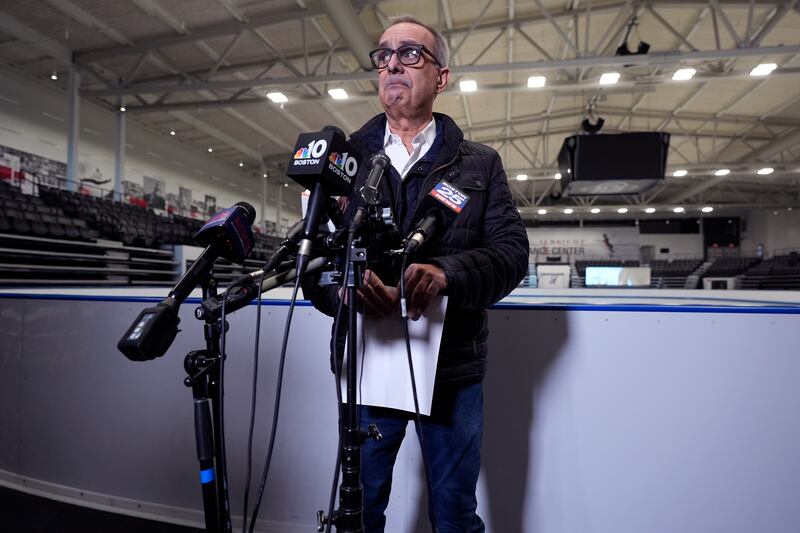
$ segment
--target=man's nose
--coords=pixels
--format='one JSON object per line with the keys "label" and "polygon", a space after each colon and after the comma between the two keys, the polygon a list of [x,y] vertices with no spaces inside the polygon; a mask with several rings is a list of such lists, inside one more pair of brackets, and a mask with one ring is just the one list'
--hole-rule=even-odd
{"label": "man's nose", "polygon": [[398,53],[393,53],[390,58],[387,68],[388,72],[393,73],[403,72],[404,67],[400,61]]}

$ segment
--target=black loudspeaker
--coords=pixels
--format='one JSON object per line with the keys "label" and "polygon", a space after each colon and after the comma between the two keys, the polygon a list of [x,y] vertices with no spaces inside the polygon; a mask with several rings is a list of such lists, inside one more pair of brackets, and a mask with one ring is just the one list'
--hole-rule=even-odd
{"label": "black loudspeaker", "polygon": [[562,178],[562,189],[567,196],[624,195],[643,193],[664,178],[669,144],[670,134],[661,132],[636,132],[638,133],[578,135],[566,138],[558,155],[558,160]]}

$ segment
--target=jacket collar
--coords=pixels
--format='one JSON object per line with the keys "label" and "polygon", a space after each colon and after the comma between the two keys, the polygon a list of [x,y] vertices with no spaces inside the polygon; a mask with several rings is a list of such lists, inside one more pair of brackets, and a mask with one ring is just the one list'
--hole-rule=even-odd
{"label": "jacket collar", "polygon": [[[386,124],[386,115],[382,113],[372,118],[361,128],[350,136],[350,141],[361,151],[362,157],[366,158],[382,150]],[[436,160],[437,166],[453,159],[456,155],[463,139],[463,132],[448,115],[438,113],[432,113],[437,122],[437,128],[441,126],[443,143],[437,155]]]}

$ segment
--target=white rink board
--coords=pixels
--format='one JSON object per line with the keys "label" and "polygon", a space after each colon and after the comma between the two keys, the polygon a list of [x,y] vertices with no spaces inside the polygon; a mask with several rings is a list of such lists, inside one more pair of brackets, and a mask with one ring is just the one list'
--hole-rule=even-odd
{"label": "white rink board", "polygon": [[[795,532],[800,530],[800,511],[794,499],[800,491],[800,389],[795,382],[800,373],[800,319],[796,294],[728,291],[555,291],[519,290],[490,312],[490,360],[487,380],[483,470],[479,487],[479,510],[491,532],[749,532]],[[181,333],[166,356],[154,361],[134,364],[117,352],[114,345],[140,309],[153,303],[135,300],[142,295],[161,297],[166,291],[127,293],[105,290],[88,297],[79,291],[63,296],[46,296],[51,290],[0,298],[0,312],[5,324],[0,336],[0,420],[6,431],[0,442],[0,483],[19,487],[23,478],[69,501],[134,509],[139,502],[148,515],[182,522],[202,520],[191,413],[191,391],[183,386],[182,355],[203,345],[200,324],[190,317],[195,303],[183,304]],[[261,515],[263,531],[313,531],[315,510],[326,506],[335,452],[335,396],[326,356],[330,321],[306,305],[296,310],[289,350],[276,456]],[[233,513],[240,513],[255,307],[251,306],[232,315],[228,349],[226,409]],[[426,532],[420,460],[415,441],[409,439],[398,457],[387,533]],[[260,469],[272,405],[278,352],[288,296],[279,293],[263,309],[257,460]],[[722,305],[726,296],[737,308]]]}

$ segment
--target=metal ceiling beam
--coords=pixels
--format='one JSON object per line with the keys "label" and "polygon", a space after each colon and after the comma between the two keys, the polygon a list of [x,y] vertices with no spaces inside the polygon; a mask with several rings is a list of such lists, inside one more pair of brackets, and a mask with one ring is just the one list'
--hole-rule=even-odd
{"label": "metal ceiling beam", "polygon": [[328,0],[320,3],[323,10],[358,62],[364,70],[371,70],[372,66],[369,59],[369,52],[374,48],[375,44],[360,21],[357,13],[350,0]]}
{"label": "metal ceiling beam", "polygon": [[[660,66],[695,61],[705,61],[745,57],[778,56],[800,54],[800,45],[758,48],[732,49],[691,52],[668,52],[621,56],[584,58],[460,66],[451,68],[455,76],[465,74],[495,72],[547,70],[605,66],[642,65]],[[218,90],[250,87],[287,86],[301,84],[338,83],[371,80],[376,76],[373,72],[355,72],[338,74],[288,77],[257,80],[230,80],[180,85],[139,83],[124,88],[93,90],[87,90],[82,93],[86,96],[101,97],[153,93],[194,91],[204,89]],[[708,77],[698,76],[690,80],[696,83],[706,81]],[[550,88],[558,85],[550,84]]]}
{"label": "metal ceiling beam", "polygon": [[72,65],[72,51],[55,40],[24,24],[15,18],[5,13],[0,12],[0,31],[15,38],[37,50],[55,59],[65,65]]}
{"label": "metal ceiling beam", "polygon": [[164,47],[190,43],[214,37],[237,34],[243,31],[286,22],[296,20],[300,18],[318,16],[324,13],[320,10],[316,9],[301,10],[294,9],[253,18],[245,23],[237,22],[226,24],[216,24],[194,30],[189,34],[170,35],[153,39],[128,46],[121,46],[76,53],[77,63],[83,63],[144,52],[150,50],[156,50]]}

